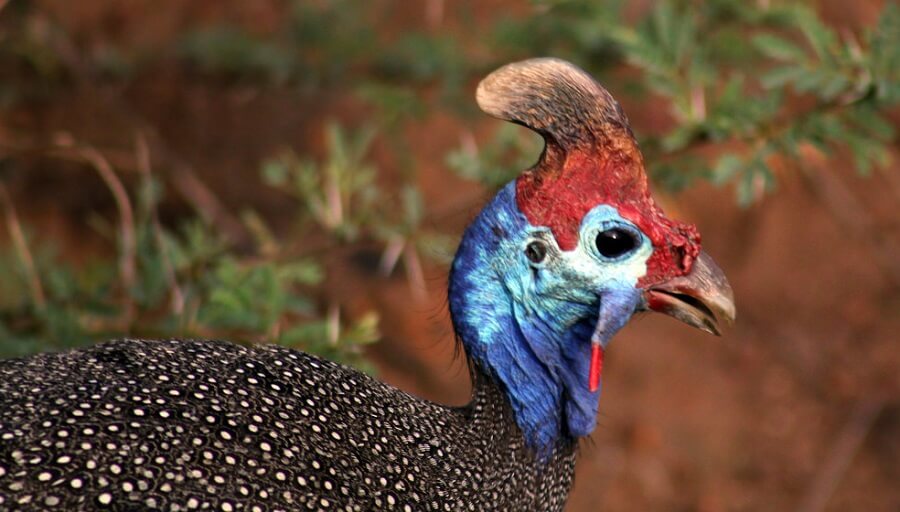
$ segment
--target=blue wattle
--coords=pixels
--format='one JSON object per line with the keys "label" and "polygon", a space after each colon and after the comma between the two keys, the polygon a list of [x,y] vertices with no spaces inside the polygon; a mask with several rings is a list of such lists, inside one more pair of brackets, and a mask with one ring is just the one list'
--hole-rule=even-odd
{"label": "blue wattle", "polygon": [[[450,309],[456,330],[472,360],[494,378],[507,394],[526,440],[540,453],[548,453],[558,441],[574,439],[592,433],[596,420],[599,392],[590,393],[587,382],[590,362],[590,342],[600,310],[613,317],[606,330],[611,337],[629,319],[640,296],[632,284],[614,282],[602,290],[586,289],[578,283],[567,283],[555,273],[540,274],[534,270],[523,256],[522,250],[535,230],[516,206],[514,182],[505,187],[471,224],[464,235],[452,267],[449,297]],[[571,285],[570,296],[561,297],[553,293],[541,293],[546,287]]]}

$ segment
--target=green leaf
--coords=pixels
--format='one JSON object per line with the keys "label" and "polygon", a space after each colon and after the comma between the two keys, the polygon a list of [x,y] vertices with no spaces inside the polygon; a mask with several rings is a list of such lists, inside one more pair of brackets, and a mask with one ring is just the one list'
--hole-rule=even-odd
{"label": "green leaf", "polygon": [[189,33],[178,43],[179,55],[208,73],[215,73],[240,78],[261,77],[274,83],[283,83],[294,71],[292,58],[283,48],[273,42],[253,36],[237,28],[226,26],[219,26]]}
{"label": "green leaf", "polygon": [[730,181],[744,168],[744,161],[739,155],[732,153],[726,153],[718,159],[713,167],[712,174],[712,182],[717,185],[721,185]]}
{"label": "green leaf", "polygon": [[826,100],[831,100],[837,97],[848,89],[852,84],[847,76],[835,74],[825,80],[817,92],[818,96]]}
{"label": "green leaf", "polygon": [[278,160],[268,160],[263,164],[262,171],[263,180],[268,185],[277,187],[283,185],[287,182],[288,174],[288,169],[284,161]]}
{"label": "green leaf", "polygon": [[808,43],[820,61],[825,64],[832,64],[834,60],[832,51],[837,45],[837,37],[834,31],[825,25],[823,23],[815,12],[807,8],[798,11],[796,20],[799,27],[806,37]]}
{"label": "green leaf", "polygon": [[764,33],[753,36],[752,43],[760,52],[769,57],[778,60],[799,63],[805,61],[807,56],[805,51],[790,41],[782,37],[767,33]]}
{"label": "green leaf", "polygon": [[796,82],[799,78],[808,72],[803,66],[785,66],[775,68],[765,72],[760,80],[763,86],[767,89],[776,89],[781,88],[790,83]]}
{"label": "green leaf", "polygon": [[697,125],[684,124],[677,127],[665,135],[662,139],[662,145],[663,149],[670,152],[680,150],[684,148],[694,141],[702,131],[702,127]]}
{"label": "green leaf", "polygon": [[405,223],[410,227],[418,226],[421,222],[424,214],[424,206],[422,200],[421,195],[417,189],[409,185],[405,185],[401,190],[401,196],[405,218]]}
{"label": "green leaf", "polygon": [[300,260],[280,265],[276,270],[278,281],[290,284],[313,286],[321,283],[324,278],[324,274],[319,264],[311,260]]}

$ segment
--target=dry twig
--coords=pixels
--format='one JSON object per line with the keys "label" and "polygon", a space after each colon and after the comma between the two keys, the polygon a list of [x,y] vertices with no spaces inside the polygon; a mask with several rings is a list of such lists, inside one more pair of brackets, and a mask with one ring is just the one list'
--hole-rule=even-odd
{"label": "dry twig", "polygon": [[872,426],[885,407],[885,400],[881,398],[870,398],[859,400],[845,425],[833,443],[830,454],[816,475],[799,509],[802,512],[819,512],[824,510],[830,498],[838,486],[842,478],[859,449]]}
{"label": "dry twig", "polygon": [[119,214],[119,232],[120,242],[119,271],[122,282],[123,296],[126,300],[126,306],[124,313],[127,322],[133,315],[133,304],[130,298],[130,293],[134,286],[136,277],[136,239],[134,225],[134,214],[132,205],[124,185],[115,173],[111,166],[101,153],[92,147],[88,146],[78,150],[79,154],[96,170],[113,195]]}
{"label": "dry twig", "polygon": [[50,42],[60,58],[75,78],[80,87],[93,93],[103,95],[105,103],[116,116],[126,120],[147,138],[147,142],[154,155],[168,163],[171,168],[169,176],[175,188],[194,208],[204,220],[215,226],[232,242],[243,245],[251,239],[244,225],[227,210],[218,198],[197,175],[190,164],[173,150],[154,127],[117,95],[107,94],[97,85],[96,72],[80,55],[77,48],[64,32],[57,30],[50,35]]}
{"label": "dry twig", "polygon": [[427,297],[427,291],[422,263],[414,244],[407,242],[403,252],[404,264],[406,268],[407,278],[413,297],[418,301],[424,301]]}
{"label": "dry twig", "polygon": [[[169,256],[168,245],[163,234],[156,203],[151,201],[150,208],[150,220],[155,242],[160,253],[163,269],[170,291],[170,306],[174,314],[179,316],[183,313],[185,301],[184,294],[178,282],[176,272]],[[136,144],[135,157],[140,171],[145,182],[149,184],[152,176],[152,168],[149,148],[145,136],[139,132],[136,137]]]}
{"label": "dry twig", "polygon": [[808,159],[814,162],[814,169],[807,165],[797,165],[800,173],[811,187],[818,200],[825,205],[826,209],[841,226],[848,228],[846,231],[856,237],[860,242],[869,246],[878,266],[895,287],[900,287],[900,268],[896,264],[896,255],[900,250],[900,243],[892,233],[880,232],[878,225],[864,200],[858,197],[853,191],[828,165],[824,165],[820,158],[811,155]]}
{"label": "dry twig", "polygon": [[37,272],[32,255],[30,251],[10,195],[4,185],[0,182],[0,203],[2,203],[5,214],[7,227],[11,237],[17,254],[26,275],[34,304],[39,309],[43,309],[46,305],[46,300],[40,278]]}

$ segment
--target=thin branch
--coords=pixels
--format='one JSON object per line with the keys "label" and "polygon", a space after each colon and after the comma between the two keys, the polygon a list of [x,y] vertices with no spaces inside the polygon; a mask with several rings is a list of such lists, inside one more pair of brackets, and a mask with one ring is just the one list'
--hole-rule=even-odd
{"label": "thin branch", "polygon": [[120,244],[119,271],[123,286],[127,292],[135,284],[136,268],[136,239],[134,231],[134,214],[132,205],[124,185],[118,177],[108,159],[98,150],[91,146],[77,146],[74,141],[67,138],[63,143],[51,146],[8,146],[27,152],[35,152],[64,160],[90,164],[97,172],[113,196],[119,215],[119,228]]}
{"label": "thin branch", "polygon": [[[184,312],[185,296],[178,282],[176,272],[169,256],[168,245],[164,237],[158,213],[157,203],[151,199],[150,207],[150,220],[156,245],[160,254],[164,274],[170,290],[170,306],[173,313],[179,316]],[[152,177],[152,168],[149,148],[144,134],[138,133],[136,137],[136,143],[135,158],[146,185],[150,185]]]}
{"label": "thin branch", "polygon": [[[900,199],[900,173],[897,172],[896,168],[889,168],[884,172],[879,174],[888,184],[890,186],[892,191],[897,198]],[[891,158],[897,158],[895,155]]]}
{"label": "thin branch", "polygon": [[694,121],[702,121],[706,119],[707,115],[707,110],[705,93],[705,89],[701,86],[696,86],[691,89],[690,98],[691,110]]}
{"label": "thin branch", "polygon": [[413,243],[407,243],[403,251],[404,263],[406,269],[407,277],[412,294],[417,301],[423,301],[427,296],[427,291],[422,264],[417,251]]}
{"label": "thin branch", "polygon": [[40,279],[31,253],[26,240],[12,200],[5,186],[0,182],[0,197],[5,213],[7,227],[13,242],[16,252],[24,270],[34,304],[40,311],[46,307],[46,299]]}
{"label": "thin branch", "polygon": [[[812,106],[800,112],[784,112],[787,119],[781,116],[762,122],[746,135],[736,135],[726,140],[711,140],[708,133],[701,131],[696,131],[681,147],[668,151],[660,151],[658,155],[650,155],[656,158],[675,159],[708,146],[720,147],[732,143],[741,143],[749,145],[762,141],[777,140],[786,132],[793,127],[799,125],[805,121],[819,115],[836,113],[844,109],[849,108],[861,103],[870,97],[870,93],[861,93],[848,97],[840,97],[827,101],[819,101]],[[652,159],[647,157],[647,161]]]}
{"label": "thin branch", "polygon": [[337,178],[329,173],[326,177],[324,183],[324,201],[327,206],[324,223],[329,230],[334,230],[340,227],[344,222],[344,212],[343,201],[339,184]]}
{"label": "thin branch", "polygon": [[846,423],[834,442],[829,444],[832,448],[828,457],[816,475],[799,509],[802,512],[820,512],[824,510],[846,471],[855,457],[872,426],[885,407],[885,400],[881,398],[867,398],[858,402]]}
{"label": "thin branch", "polygon": [[864,201],[856,196],[850,187],[843,183],[832,168],[812,156],[805,160],[817,164],[814,170],[802,162],[797,165],[801,175],[811,186],[812,191],[839,225],[846,227],[846,231],[871,248],[878,266],[894,286],[900,287],[900,269],[896,264],[896,254],[900,249],[900,245],[891,234],[878,229],[877,224]]}
{"label": "thin branch", "polygon": [[133,304],[129,297],[135,283],[136,273],[136,242],[133,207],[124,186],[108,162],[99,151],[89,146],[80,149],[79,152],[87,162],[91,164],[101,177],[113,195],[119,214],[119,231],[120,243],[119,270],[123,292],[127,306],[125,310],[126,318],[131,318],[133,311]]}
{"label": "thin branch", "polygon": [[336,345],[339,341],[341,332],[340,315],[340,306],[336,303],[331,303],[328,308],[326,316],[327,334],[330,345]]}
{"label": "thin branch", "polygon": [[201,217],[208,223],[216,227],[230,242],[240,245],[247,243],[251,238],[243,224],[235,217],[229,211],[210,188],[202,181],[188,164],[170,152],[162,141],[156,136],[157,143],[155,154],[163,155],[173,167],[173,172],[169,173],[169,177],[176,189],[194,208]]}
{"label": "thin branch", "polygon": [[78,86],[95,94],[102,94],[105,103],[116,115],[125,119],[148,139],[148,144],[154,155],[168,163],[171,168],[169,177],[176,189],[194,208],[205,221],[215,226],[232,242],[241,245],[250,241],[250,235],[243,225],[222,203],[206,184],[199,178],[190,164],[170,147],[152,124],[147,121],[119,96],[106,93],[97,84],[96,72],[89,63],[82,59],[76,47],[66,33],[61,30],[54,30],[50,42],[60,58],[74,77]]}
{"label": "thin branch", "polygon": [[[43,158],[49,155],[58,159],[83,163],[83,157],[73,150],[73,143],[70,138],[68,142],[61,144],[57,139],[53,142],[37,142],[25,140],[11,140],[5,137],[0,143],[0,150],[4,155],[22,158]],[[140,172],[132,152],[112,147],[104,147],[92,146],[103,155],[113,168],[120,172],[135,173]],[[54,137],[59,140],[62,137]]]}
{"label": "thin branch", "polygon": [[[133,206],[124,185],[115,172],[108,159],[96,148],[89,146],[78,146],[69,138],[65,136],[60,144],[47,147],[42,153],[56,158],[88,164],[96,171],[112,194],[119,216],[118,228],[119,242],[119,254],[118,265],[122,288],[126,303],[121,320],[127,327],[134,315],[134,305],[130,295],[136,281],[136,240],[134,224],[135,222]],[[39,146],[16,147],[25,151],[38,151]]]}
{"label": "thin branch", "polygon": [[378,266],[380,274],[384,277],[389,277],[396,266],[403,252],[406,242],[404,238],[400,236],[395,236],[390,238],[386,244],[384,249]]}

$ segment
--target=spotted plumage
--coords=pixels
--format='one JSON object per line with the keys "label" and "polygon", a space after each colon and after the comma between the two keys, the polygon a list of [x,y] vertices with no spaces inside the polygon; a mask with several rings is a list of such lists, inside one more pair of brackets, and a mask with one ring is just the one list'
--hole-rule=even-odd
{"label": "spotted plumage", "polygon": [[84,350],[0,362],[0,510],[89,510],[217,510],[222,511],[363,510],[489,510],[500,502],[516,510],[560,510],[572,481],[574,445],[560,445],[547,464],[537,465],[512,418],[512,410],[496,386],[479,376],[471,405],[454,409],[422,400],[353,370],[298,351],[272,346],[249,348],[218,341],[163,341],[119,340]]}
{"label": "spotted plumage", "polygon": [[735,316],[731,290],[722,273],[700,248],[696,228],[666,218],[650,197],[639,152],[620,108],[606,91],[578,68],[556,59],[535,59],[500,68],[479,85],[477,101],[489,114],[533,128],[544,136],[548,146],[537,165],[503,188],[466,229],[451,270],[448,302],[454,327],[469,360],[474,394],[466,407],[448,407],[419,399],[349,368],[293,350],[273,346],[243,347],[225,342],[120,340],[85,349],[0,362],[0,510],[149,510],[286,511],[290,510],[561,511],[571,487],[578,441],[592,432],[596,423],[603,352],[612,338],[637,311],[656,310],[707,331],[718,333],[717,315],[727,321]]}

